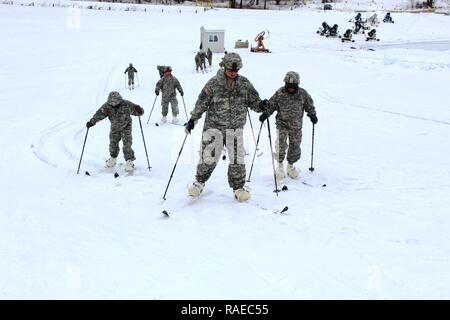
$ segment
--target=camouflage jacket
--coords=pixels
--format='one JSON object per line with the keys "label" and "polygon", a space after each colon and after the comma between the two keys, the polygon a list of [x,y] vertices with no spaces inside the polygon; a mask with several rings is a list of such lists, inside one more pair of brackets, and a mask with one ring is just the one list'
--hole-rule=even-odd
{"label": "camouflage jacket", "polygon": [[108,117],[111,123],[111,131],[120,131],[124,129],[131,124],[132,120],[130,115],[138,116],[138,113],[134,110],[137,105],[127,100],[123,100],[120,104],[114,107],[106,102],[98,109],[90,121],[94,124]]}
{"label": "camouflage jacket", "polygon": [[209,80],[202,90],[198,98],[194,109],[191,113],[191,119],[195,121],[201,118],[202,114],[206,112],[206,116],[204,130],[211,128],[224,129],[242,129],[246,123],[248,108],[258,112],[262,112],[259,106],[261,100],[258,93],[248,79],[244,76],[238,75],[233,88],[228,87],[226,78],[223,70],[219,70],[215,76]]}
{"label": "camouflage jacket", "polygon": [[127,68],[124,73],[128,73],[129,78],[130,77],[134,77],[134,73],[137,73],[137,70],[133,67],[127,67]]}
{"label": "camouflage jacket", "polygon": [[183,93],[183,90],[177,78],[173,76],[168,76],[170,77],[163,76],[157,83],[155,89],[155,91],[162,91],[162,99],[164,99],[171,98],[176,96],[176,89],[181,93]]}
{"label": "camouflage jacket", "polygon": [[296,93],[292,94],[287,92],[284,86],[276,91],[274,95],[270,98],[268,111],[269,115],[276,111],[277,111],[276,120],[276,124],[277,128],[292,129],[298,129],[302,128],[303,116],[304,112],[307,112],[308,116],[316,114],[314,103],[310,95],[303,88],[299,88]]}

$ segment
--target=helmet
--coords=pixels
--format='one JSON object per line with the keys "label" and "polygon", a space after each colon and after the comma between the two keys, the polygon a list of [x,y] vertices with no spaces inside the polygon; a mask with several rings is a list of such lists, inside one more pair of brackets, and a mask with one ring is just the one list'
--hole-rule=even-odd
{"label": "helmet", "polygon": [[242,61],[240,55],[232,52],[233,53],[228,53],[224,56],[223,61],[224,68],[230,70],[237,71],[242,68]]}
{"label": "helmet", "polygon": [[107,101],[109,105],[115,106],[119,105],[122,101],[123,100],[121,95],[116,91],[111,91],[108,97],[108,101]]}
{"label": "helmet", "polygon": [[298,73],[293,71],[288,71],[284,78],[284,82],[294,84],[299,84],[300,82],[300,77]]}
{"label": "helmet", "polygon": [[169,66],[167,66],[164,68],[164,72],[171,72],[172,70],[173,69]]}

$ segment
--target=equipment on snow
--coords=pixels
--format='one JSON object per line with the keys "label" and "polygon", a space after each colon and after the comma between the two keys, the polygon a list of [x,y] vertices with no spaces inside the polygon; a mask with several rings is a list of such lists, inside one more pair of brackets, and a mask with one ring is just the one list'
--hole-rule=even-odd
{"label": "equipment on snow", "polygon": [[[248,176],[247,182],[250,182],[250,179],[252,172],[253,167],[256,154],[259,142],[260,136],[264,122],[261,122],[261,123],[257,138],[256,145],[252,161],[251,168],[249,174],[249,178]],[[262,113],[265,114],[265,113],[266,112]]]}
{"label": "equipment on snow", "polygon": [[181,94],[182,99],[185,113],[186,117],[186,120],[189,120],[187,112],[184,98],[184,94]]}
{"label": "equipment on snow", "polygon": [[114,174],[115,179],[116,178],[120,177],[119,176],[119,175],[116,171]]}
{"label": "equipment on snow", "polygon": [[288,189],[288,188],[285,184],[282,188],[282,191],[287,191]]}
{"label": "equipment on snow", "polygon": [[247,108],[247,112],[248,116],[251,129],[254,141],[256,148],[257,148],[256,144],[256,140],[253,127],[250,115],[248,110]]}
{"label": "equipment on snow", "polygon": [[256,47],[251,47],[250,51],[253,52],[257,52],[270,53],[270,50],[266,48],[265,47],[263,41],[271,36],[269,31],[267,31],[267,37],[263,37],[266,35],[266,31],[261,31],[261,32],[257,34],[254,40],[257,44]]}
{"label": "equipment on snow", "polygon": [[356,41],[352,39],[352,31],[351,29],[347,29],[343,36],[342,35],[341,41],[343,42],[347,41],[351,42],[355,42]]}
{"label": "equipment on snow", "polygon": [[338,25],[336,24],[334,24],[333,27],[330,28],[328,34],[327,33],[326,37],[336,37],[340,36],[338,34]]}
{"label": "equipment on snow", "polygon": [[172,171],[167,185],[163,196],[163,199],[166,200],[166,198],[165,197],[167,192],[175,170],[181,154],[185,144],[188,135],[186,132],[186,134],[181,147],[175,164]]}
{"label": "equipment on snow", "polygon": [[315,130],[315,124],[313,124],[312,129],[312,140],[311,157],[311,168],[310,166],[309,171],[314,171],[313,162],[314,143],[314,139],[315,133],[314,128]]}
{"label": "equipment on snow", "polygon": [[149,160],[146,146],[143,130],[140,116],[138,116],[140,128],[141,130],[142,139],[143,139],[144,148],[147,160],[148,167],[149,171],[151,171],[151,167],[149,163]]}
{"label": "equipment on snow", "polygon": [[78,175],[79,173],[80,168],[83,155],[86,142],[89,130],[89,127],[87,127],[87,129],[83,145],[81,154],[78,167],[77,172]]}
{"label": "equipment on snow", "polygon": [[367,36],[366,41],[375,40],[373,41],[378,41],[381,39],[376,38],[376,29],[372,29],[368,34],[368,38]]}
{"label": "equipment on snow", "polygon": [[151,109],[147,122],[148,125],[150,119],[155,105],[158,95],[156,95]]}
{"label": "equipment on snow", "polygon": [[275,188],[274,192],[278,195],[279,190],[277,184],[277,180],[275,170],[274,157],[272,144],[270,126],[270,121],[268,117],[267,121],[268,129],[268,133],[270,149],[272,160],[273,173],[274,177]]}

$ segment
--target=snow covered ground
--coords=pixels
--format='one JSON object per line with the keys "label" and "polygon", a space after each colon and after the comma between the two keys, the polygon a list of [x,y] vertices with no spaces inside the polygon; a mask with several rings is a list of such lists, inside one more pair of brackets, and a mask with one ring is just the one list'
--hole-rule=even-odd
{"label": "snow covered ground", "polygon": [[[0,105],[1,111],[0,230],[0,298],[76,299],[81,298],[207,299],[450,299],[450,167],[449,163],[450,111],[450,17],[426,13],[393,14],[395,23],[377,27],[380,43],[367,43],[362,35],[355,35],[356,43],[349,44],[315,34],[322,21],[339,24],[341,33],[351,26],[352,12],[301,10],[287,11],[203,10],[193,7],[146,6],[147,12],[136,12],[0,5]],[[251,79],[262,98],[269,98],[280,86],[287,70],[299,71],[302,83],[315,100],[319,121],[315,129],[314,172],[309,173],[312,127],[307,117],[304,122],[300,179],[281,182],[290,189],[275,196],[266,126],[262,130],[260,146],[263,155],[256,160],[250,184],[252,199],[247,203],[237,203],[226,180],[227,161],[221,161],[198,201],[187,198],[187,185],[194,180],[202,122],[198,124],[187,141],[164,202],[162,196],[185,134],[181,126],[154,126],[160,118],[160,97],[149,124],[145,124],[153,103],[158,64],[171,65],[185,92],[186,109],[191,110],[204,83],[217,72],[221,54],[213,55],[213,67],[207,74],[195,73],[194,56],[199,44],[199,27],[225,29],[225,48],[240,53],[244,66],[240,73]],[[134,147],[137,157],[135,174],[116,178],[102,167],[108,155],[108,119],[90,129],[79,176],[76,172],[86,131],[85,124],[113,89],[146,109],[142,120],[152,171],[148,171],[138,119],[133,117]],[[265,43],[272,54],[254,54],[245,49],[232,49],[237,38],[251,41],[260,30],[269,30],[271,35]],[[140,86],[132,92],[125,88],[124,70],[131,61],[137,67]],[[250,155],[255,148],[249,123],[246,126],[246,146]],[[258,114],[252,113],[255,135],[259,127]],[[286,207],[290,209],[283,215],[272,213]],[[163,209],[171,213],[170,219],[162,216]],[[252,156],[247,156],[248,172]]]}

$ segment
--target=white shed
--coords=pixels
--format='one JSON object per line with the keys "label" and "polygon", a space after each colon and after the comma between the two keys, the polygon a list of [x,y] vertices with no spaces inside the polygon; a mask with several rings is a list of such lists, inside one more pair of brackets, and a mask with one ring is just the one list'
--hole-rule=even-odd
{"label": "white shed", "polygon": [[217,30],[219,29],[211,30],[204,29],[203,25],[200,29],[200,42],[202,46],[202,50],[206,52],[208,48],[214,53],[222,53],[225,51],[224,44],[224,38],[225,30]]}

